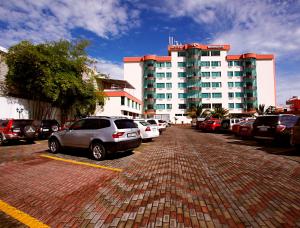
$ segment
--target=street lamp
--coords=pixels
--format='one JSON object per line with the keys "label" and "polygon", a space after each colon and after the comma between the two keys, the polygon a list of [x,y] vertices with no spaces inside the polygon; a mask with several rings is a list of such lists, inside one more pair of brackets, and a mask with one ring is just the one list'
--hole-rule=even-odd
{"label": "street lamp", "polygon": [[16,110],[19,114],[19,118],[20,120],[20,115],[23,111],[25,109],[21,108],[16,108]]}

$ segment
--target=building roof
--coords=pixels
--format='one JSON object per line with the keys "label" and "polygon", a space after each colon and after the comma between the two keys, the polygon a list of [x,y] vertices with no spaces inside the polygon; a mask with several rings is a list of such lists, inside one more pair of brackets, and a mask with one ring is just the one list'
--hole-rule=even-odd
{"label": "building roof", "polygon": [[130,89],[135,89],[131,84],[124,80],[112,79],[101,78],[97,78],[97,81],[102,82],[104,84],[108,84],[115,85],[120,88],[123,89],[125,88]]}

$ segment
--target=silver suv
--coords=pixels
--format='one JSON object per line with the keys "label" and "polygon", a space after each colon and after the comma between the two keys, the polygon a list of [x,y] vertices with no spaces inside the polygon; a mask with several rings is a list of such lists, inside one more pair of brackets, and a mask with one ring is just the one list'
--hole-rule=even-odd
{"label": "silver suv", "polygon": [[50,137],[48,141],[49,148],[52,153],[56,153],[60,151],[62,147],[68,147],[85,148],[89,149],[92,157],[96,160],[103,160],[107,154],[120,151],[130,151],[137,147],[141,144],[141,139],[139,130],[131,119],[120,118],[116,117],[88,117],[80,120],[76,122],[68,129],[58,132],[53,133]]}

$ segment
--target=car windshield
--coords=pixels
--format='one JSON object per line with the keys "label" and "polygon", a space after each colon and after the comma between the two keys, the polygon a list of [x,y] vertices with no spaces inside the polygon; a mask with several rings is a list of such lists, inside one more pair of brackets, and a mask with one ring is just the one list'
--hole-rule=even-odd
{"label": "car windshield", "polygon": [[152,125],[150,123],[143,121],[139,121],[139,122],[141,125],[145,126]]}
{"label": "car windshield", "polygon": [[13,127],[23,127],[27,125],[31,125],[33,122],[33,120],[14,120],[13,123]]}
{"label": "car windshield", "polygon": [[166,122],[162,120],[158,120],[159,123],[164,123]]}
{"label": "car windshield", "polygon": [[280,119],[280,123],[286,125],[288,127],[293,127],[296,123],[299,117],[297,116],[290,116],[286,115],[288,116],[280,116],[279,121]]}
{"label": "car windshield", "polygon": [[148,120],[147,122],[151,124],[157,124],[155,120]]}
{"label": "car windshield", "polygon": [[265,125],[273,125],[278,123],[279,117],[280,116],[261,116],[257,118],[255,122],[256,125],[264,124]]}
{"label": "car windshield", "polygon": [[120,120],[116,120],[114,121],[118,129],[125,129],[132,128],[136,128],[136,126],[133,121],[134,120],[126,119],[118,119]]}

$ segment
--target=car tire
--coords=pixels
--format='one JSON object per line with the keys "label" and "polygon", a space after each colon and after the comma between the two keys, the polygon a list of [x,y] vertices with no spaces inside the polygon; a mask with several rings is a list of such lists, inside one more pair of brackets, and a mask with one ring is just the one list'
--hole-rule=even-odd
{"label": "car tire", "polygon": [[58,153],[61,149],[61,146],[59,142],[56,138],[50,138],[48,144],[50,152],[56,154],[54,153]]}
{"label": "car tire", "polygon": [[106,155],[106,150],[104,146],[100,143],[99,142],[95,142],[90,146],[90,150],[92,158],[98,161],[103,160],[105,159]]}

